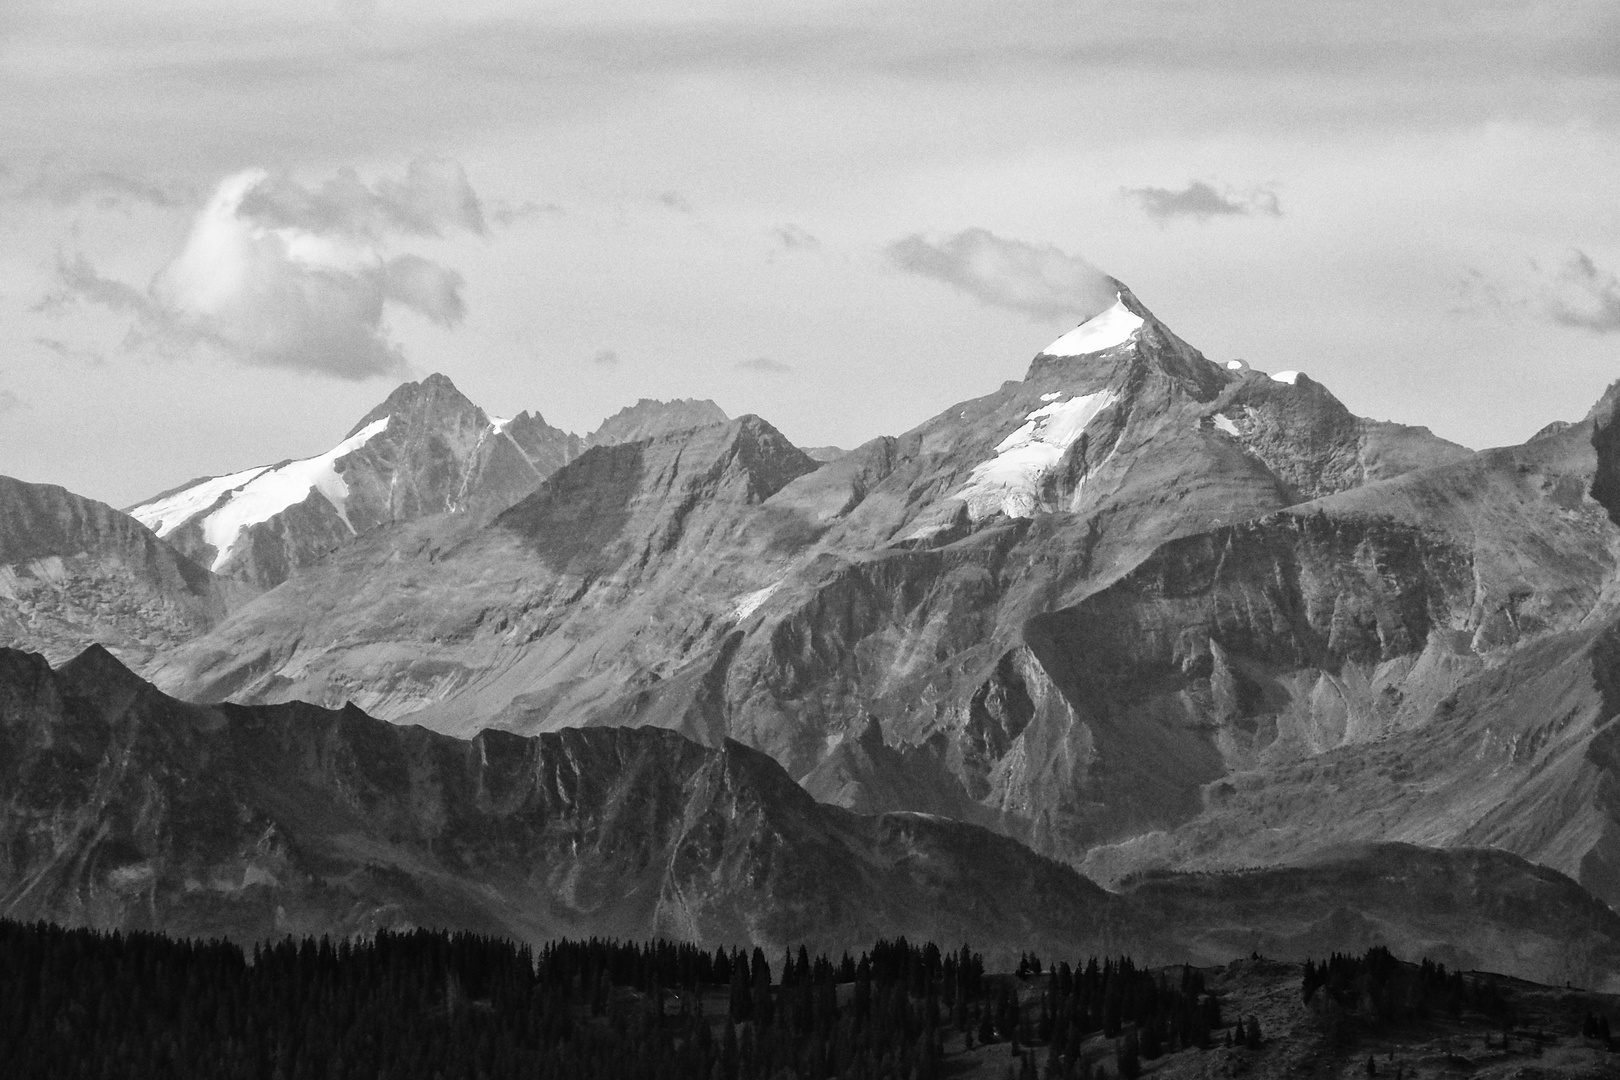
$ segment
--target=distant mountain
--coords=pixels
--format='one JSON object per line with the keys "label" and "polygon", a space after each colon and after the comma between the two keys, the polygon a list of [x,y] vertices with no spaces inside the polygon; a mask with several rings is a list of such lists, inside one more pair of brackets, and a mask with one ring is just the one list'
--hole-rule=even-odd
{"label": "distant mountain", "polygon": [[512,419],[490,418],[437,373],[418,383],[403,384],[356,425],[342,442],[321,456],[195,480],[131,508],[128,512],[211,571],[261,590],[273,587],[356,536],[380,524],[442,513],[470,512],[488,517],[524,497],[545,477],[579,453],[582,441],[525,412]]}
{"label": "distant mountain", "polygon": [[151,667],[163,689],[198,701],[357,703],[383,716],[467,735],[490,725],[525,735],[584,725],[666,726],[714,748],[730,738],[767,752],[814,796],[869,813],[917,811],[988,825],[1111,886],[1157,873],[1299,866],[1328,851],[1394,843],[1503,850],[1568,875],[1606,903],[1620,906],[1619,695],[1620,426],[1614,390],[1581,422],[1551,426],[1522,446],[1474,453],[1419,429],[1356,417],[1309,375],[1211,361],[1177,337],[1121,285],[1115,304],[1038,353],[1024,380],[817,464],[756,417],[592,449],[547,478],[531,497],[490,522],[424,520],[375,531]]}
{"label": "distant mountain", "polygon": [[[759,417],[747,417],[636,442],[592,447],[487,526],[473,519],[433,518],[365,535],[241,612],[219,632],[171,654],[153,669],[153,678],[195,700],[354,702],[391,716],[442,706],[454,690],[457,702],[444,725],[469,734],[504,712],[523,725],[530,713],[579,715],[603,701],[614,709],[658,681],[643,667],[673,631],[703,642],[723,627],[700,598],[713,589],[715,576],[747,574],[752,564],[736,556],[744,527],[767,499],[818,466]],[[363,642],[382,646],[370,654],[348,647]],[[541,640],[550,641],[544,662],[533,651]]]}
{"label": "distant mountain", "polygon": [[188,705],[160,694],[97,648],[52,671],[40,657],[0,649],[0,891],[0,916],[246,940],[290,933],[339,934],[424,925],[465,928],[538,942],[560,935],[635,938],[658,934],[705,944],[760,944],[771,956],[798,942],[836,954],[884,937],[973,942],[1001,970],[1027,949],[1050,957],[1127,952],[1148,963],[1220,962],[1255,948],[1289,959],[1388,944],[1401,952],[1548,981],[1620,988],[1620,919],[1566,878],[1501,853],[1379,845],[1345,849],[1296,868],[1223,875],[1158,875],[1110,895],[1068,868],[985,829],[919,813],[864,816],[813,801],[771,758],[731,741],[707,748],[671,732],[642,727],[574,730],[524,737],[488,730],[467,741],[373,719],[355,707]]}
{"label": "distant mountain", "polygon": [[682,399],[663,401],[643,398],[606,419],[598,429],[585,438],[586,446],[603,446],[639,441],[667,434],[728,422],[729,418],[713,401],[705,399]]}
{"label": "distant mountain", "polygon": [[31,484],[0,475],[0,645],[27,645],[57,663],[74,656],[91,642],[101,642],[132,664],[145,664],[157,652],[205,631],[224,615],[225,605],[221,590],[207,570],[191,562],[134,519],[105,504],[76,495],[54,485]]}

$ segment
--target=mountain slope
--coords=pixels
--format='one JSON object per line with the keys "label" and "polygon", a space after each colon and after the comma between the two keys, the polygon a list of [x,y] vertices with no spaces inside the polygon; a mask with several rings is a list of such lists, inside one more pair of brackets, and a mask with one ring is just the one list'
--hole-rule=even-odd
{"label": "mountain slope", "polygon": [[210,574],[164,543],[136,520],[105,505],[51,485],[32,484],[0,476],[0,645],[35,648],[57,662],[75,655],[93,640],[104,643],[131,664],[145,664],[155,653],[205,631],[224,615],[221,590]]}
{"label": "mountain slope", "polygon": [[999,967],[1030,948],[1050,957],[1126,951],[1149,964],[1226,958],[1257,943],[1290,958],[1380,943],[1544,980],[1620,985],[1620,919],[1567,879],[1502,854],[1380,848],[1353,849],[1298,870],[1150,879],[1116,896],[997,833],[925,814],[863,816],[813,801],[771,758],[730,741],[712,749],[650,727],[570,730],[529,737],[487,731],[468,741],[377,720],[351,707],[189,705],[161,695],[97,648],[52,671],[40,657],[0,649],[0,915],[238,939],[422,925],[461,927],[537,942],[557,935],[670,936],[707,945],[757,943],[773,954],[800,941],[836,953],[882,936],[970,942]]}
{"label": "mountain slope", "polygon": [[[740,531],[770,495],[817,465],[756,416],[636,442],[594,447],[546,480],[535,493],[482,527],[476,520],[435,518],[375,531],[236,614],[217,633],[174,652],[155,669],[154,680],[195,700],[356,702],[392,716],[443,707],[436,726],[468,734],[503,713],[516,728],[558,712],[548,727],[572,726],[649,683],[646,661],[684,637],[703,643],[724,629],[696,598],[749,568],[734,561]],[[715,733],[676,718],[670,724],[707,737]]]}

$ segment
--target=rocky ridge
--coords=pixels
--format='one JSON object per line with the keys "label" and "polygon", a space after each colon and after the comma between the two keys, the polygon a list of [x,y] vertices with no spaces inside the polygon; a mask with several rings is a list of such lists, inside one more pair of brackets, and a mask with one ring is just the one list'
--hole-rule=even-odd
{"label": "rocky ridge", "polygon": [[[813,801],[771,758],[731,741],[707,748],[668,731],[623,727],[521,736],[490,730],[465,740],[374,719],[355,707],[188,705],[159,693],[97,647],[53,671],[40,656],[0,649],[0,916],[242,939],[429,925],[465,928],[537,942],[559,935],[671,936],[708,945],[756,943],[773,953],[798,942],[836,953],[882,936],[972,942],[1000,967],[1028,948],[1049,956],[1128,951],[1145,963],[1208,962],[1256,947],[1289,958],[1363,949],[1372,942],[1532,978],[1620,986],[1620,918],[1567,879],[1502,853],[1375,846],[1341,850],[1300,869],[1217,875],[1158,875],[1116,894],[992,831],[915,812],[864,816]],[[1398,882],[1368,871],[1401,866]]]}

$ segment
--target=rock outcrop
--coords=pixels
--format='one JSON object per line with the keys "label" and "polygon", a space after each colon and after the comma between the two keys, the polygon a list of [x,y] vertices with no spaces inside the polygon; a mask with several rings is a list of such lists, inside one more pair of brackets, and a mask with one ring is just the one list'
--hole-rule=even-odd
{"label": "rock outcrop", "polygon": [[27,645],[57,663],[72,657],[92,642],[102,642],[132,665],[144,665],[157,653],[200,634],[224,616],[225,604],[221,589],[210,573],[173,549],[136,520],[102,503],[78,496],[59,487],[0,477],[0,646]]}

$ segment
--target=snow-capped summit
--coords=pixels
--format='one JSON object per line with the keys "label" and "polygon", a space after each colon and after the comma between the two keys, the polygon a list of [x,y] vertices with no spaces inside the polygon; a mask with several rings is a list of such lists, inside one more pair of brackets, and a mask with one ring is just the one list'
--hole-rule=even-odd
{"label": "snow-capped summit", "polygon": [[193,558],[220,574],[266,589],[361,532],[380,524],[444,512],[498,512],[529,493],[542,479],[581,451],[581,441],[529,413],[493,420],[460,393],[447,377],[436,373],[421,381],[403,384],[359,422],[346,438],[324,454],[191,482],[129,509],[129,513]]}
{"label": "snow-capped summit", "polygon": [[1042,355],[1068,357],[1094,354],[1125,344],[1143,327],[1144,319],[1127,305],[1121,293],[1116,293],[1115,303],[1062,336],[1042,350]]}

